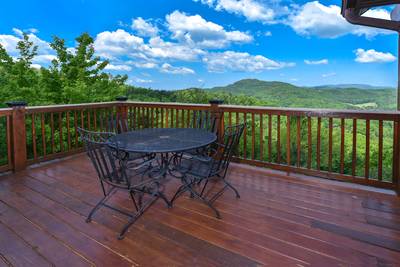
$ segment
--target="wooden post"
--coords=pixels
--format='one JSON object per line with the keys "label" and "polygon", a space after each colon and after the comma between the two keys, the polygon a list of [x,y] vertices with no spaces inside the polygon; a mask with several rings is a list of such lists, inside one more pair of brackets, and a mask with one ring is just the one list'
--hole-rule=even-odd
{"label": "wooden post", "polygon": [[116,98],[116,100],[120,102],[120,103],[117,104],[116,111],[116,125],[118,132],[125,132],[129,130],[127,129],[120,129],[119,125],[120,126],[123,127],[128,126],[124,123],[120,123],[120,121],[127,121],[128,117],[128,105],[125,103],[123,102],[126,102],[128,98],[124,96],[121,96]]}
{"label": "wooden post", "polygon": [[223,105],[223,100],[210,100],[209,102],[211,105],[210,110],[211,108],[211,117],[212,115],[215,119],[216,127],[216,132],[218,137],[218,141],[221,142],[223,142],[224,127],[223,112],[221,108],[219,107],[222,103]]}
{"label": "wooden post", "polygon": [[393,126],[394,130],[393,137],[393,161],[392,166],[393,176],[392,180],[394,184],[396,189],[397,195],[400,195],[400,181],[399,177],[400,167],[400,144],[399,140],[400,128],[400,120],[396,119],[394,122]]}
{"label": "wooden post", "polygon": [[13,171],[18,172],[26,169],[27,163],[26,133],[25,116],[25,112],[26,112],[25,108],[27,103],[23,101],[17,101],[13,102],[7,102],[6,104],[13,109],[12,115],[11,132],[12,155]]}

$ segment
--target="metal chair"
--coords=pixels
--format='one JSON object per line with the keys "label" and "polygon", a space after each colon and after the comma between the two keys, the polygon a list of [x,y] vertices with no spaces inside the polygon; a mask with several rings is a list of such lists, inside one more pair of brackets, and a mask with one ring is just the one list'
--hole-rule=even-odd
{"label": "metal chair", "polygon": [[[115,133],[102,133],[89,131],[78,128],[81,138],[85,145],[86,151],[98,175],[104,197],[99,201],[89,214],[85,222],[90,222],[94,214],[99,208],[103,206],[111,209],[129,217],[127,224],[122,229],[117,239],[122,239],[129,228],[158,198],[162,198],[169,208],[171,205],[163,193],[163,187],[160,183],[159,179],[149,177],[146,174],[150,167],[148,162],[139,164],[134,168],[128,168],[126,158],[123,151],[119,150],[117,144],[110,142],[110,139]],[[117,190],[125,190],[129,195],[133,203],[135,210],[131,212],[126,211],[110,205],[106,203]],[[144,194],[150,195],[150,198],[143,202]]]}
{"label": "metal chair", "polygon": [[207,110],[195,110],[194,112],[193,110],[193,115],[192,120],[190,126],[192,128],[203,129],[212,132],[216,132],[217,130],[216,120],[215,116],[213,116],[211,112]]}
{"label": "metal chair", "polygon": [[[134,125],[129,126],[128,117],[132,115],[127,114],[129,115],[126,118],[115,116],[111,114],[111,115],[108,116],[106,123],[106,130],[115,134],[133,131],[137,129]],[[156,155],[151,155],[139,153],[135,153],[129,152],[130,153],[126,153],[127,159],[129,161],[134,161],[138,159],[141,159],[146,160],[150,158],[154,158],[155,156]]]}
{"label": "metal chair", "polygon": [[[205,130],[217,134],[217,128],[215,115],[214,117],[209,110],[194,110],[193,113],[192,119],[190,124],[190,128],[193,128]],[[190,157],[203,154],[207,151],[208,147],[204,147],[202,148],[189,150],[183,152],[182,157]]]}
{"label": "metal chair", "polygon": [[[226,180],[226,176],[228,168],[235,150],[243,133],[245,124],[238,125],[225,128],[225,130],[223,138],[224,142],[223,144],[216,142],[208,149],[208,153],[200,156],[194,156],[190,158],[182,158],[177,169],[183,175],[181,176],[182,186],[177,191],[171,201],[172,203],[181,195],[185,192],[189,192],[191,196],[201,200],[215,212],[217,218],[221,218],[219,211],[212,204],[223,194],[225,190],[229,188],[233,190],[237,198],[240,198],[239,192]],[[224,185],[222,189],[221,189],[208,199],[204,193],[207,186],[211,180],[220,180]],[[203,182],[204,184],[200,192],[195,188]]]}

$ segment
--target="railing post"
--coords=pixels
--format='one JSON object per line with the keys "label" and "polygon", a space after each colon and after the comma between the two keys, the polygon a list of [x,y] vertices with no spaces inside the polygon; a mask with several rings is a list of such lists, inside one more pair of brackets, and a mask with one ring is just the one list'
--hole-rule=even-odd
{"label": "railing post", "polygon": [[[128,130],[129,129],[120,129],[119,125],[120,126],[123,127],[126,125],[123,123],[118,123],[122,120],[127,120],[128,116],[128,105],[124,103],[119,103],[116,108],[116,127],[119,132],[124,132]],[[116,98],[117,101],[121,102],[125,102],[129,99],[125,96],[120,96]]]}
{"label": "railing post", "polygon": [[11,133],[12,155],[13,171],[18,172],[26,169],[27,163],[26,133],[25,115],[27,103],[23,101],[14,101],[12,102],[7,102],[6,104],[13,109],[12,114]]}
{"label": "railing post", "polygon": [[221,142],[223,141],[224,128],[223,111],[220,106],[221,105],[223,104],[223,100],[210,100],[209,102],[211,106],[211,116],[215,117],[216,125],[216,132],[218,136],[218,141]]}
{"label": "railing post", "polygon": [[398,118],[394,121],[393,130],[394,128],[393,141],[393,161],[392,165],[393,175],[393,183],[394,183],[397,194],[398,195],[400,195],[400,176],[399,178],[400,172],[400,142],[399,138],[400,130],[400,121]]}

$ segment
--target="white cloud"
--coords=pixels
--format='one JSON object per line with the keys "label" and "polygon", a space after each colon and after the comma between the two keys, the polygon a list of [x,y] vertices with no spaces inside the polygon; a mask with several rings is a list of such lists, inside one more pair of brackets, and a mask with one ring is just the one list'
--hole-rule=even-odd
{"label": "white cloud", "polygon": [[197,48],[193,48],[186,45],[169,42],[163,40],[159,37],[150,38],[149,45],[150,46],[149,53],[150,56],[156,58],[169,59],[176,60],[189,61],[193,61],[198,60],[199,56],[205,53],[203,50]]}
{"label": "white cloud", "polygon": [[42,66],[39,64],[31,64],[31,67],[35,69],[41,69]]}
{"label": "white cloud", "polygon": [[17,44],[20,40],[21,39],[12,35],[0,35],[0,43],[10,55],[16,55],[17,53],[17,48],[16,50]]}
{"label": "white cloud", "polygon": [[331,77],[336,76],[336,73],[335,72],[331,72],[331,73],[322,74],[321,76],[324,78],[328,78]]}
{"label": "white cloud", "polygon": [[[317,1],[313,1],[305,4],[294,11],[294,14],[288,17],[287,23],[297,34],[305,36],[315,36],[323,38],[336,38],[348,34],[353,34],[359,36],[364,36],[368,38],[371,38],[379,34],[390,34],[390,31],[383,30],[369,27],[353,25],[347,22],[341,15],[341,8],[336,5],[325,6]],[[366,12],[365,16],[371,16],[383,18],[390,17],[389,12],[383,9]]]}
{"label": "white cloud", "polygon": [[145,69],[154,69],[158,67],[158,65],[156,63],[152,62],[143,62],[131,61],[127,61],[124,63],[131,65],[132,65],[138,68]]}
{"label": "white cloud", "polygon": [[138,83],[152,83],[153,81],[154,80],[147,79],[135,78],[134,81]]}
{"label": "white cloud", "polygon": [[173,33],[173,38],[190,45],[205,48],[222,48],[231,44],[232,42],[237,43],[247,43],[253,40],[252,36],[246,33],[238,31],[226,31],[222,26],[206,20],[199,15],[195,15],[191,16],[179,11],[174,11],[174,12],[166,16],[166,18],[168,29]]}
{"label": "white cloud", "polygon": [[160,71],[164,73],[175,74],[194,74],[195,72],[195,71],[189,68],[183,67],[175,67],[167,63],[164,63],[161,67]]}
{"label": "white cloud", "polygon": [[99,33],[96,38],[94,44],[96,51],[100,56],[110,59],[114,59],[117,57],[124,57],[133,58],[142,62],[152,62],[156,59],[166,59],[188,61],[192,61],[197,60],[200,54],[204,53],[202,50],[175,43],[163,41],[160,37],[152,37],[147,44],[142,38],[131,34],[121,29],[112,32],[108,31]]}
{"label": "white cloud", "polygon": [[159,29],[155,26],[149,22],[140,17],[137,18],[132,20],[131,28],[136,31],[138,35],[145,37],[152,37],[157,35],[159,31]]}
{"label": "white cloud", "polygon": [[329,64],[329,63],[328,59],[323,59],[319,60],[304,60],[304,63],[308,65],[324,65]]}
{"label": "white cloud", "polygon": [[105,68],[106,70],[123,71],[131,71],[132,69],[133,68],[127,65],[118,65],[108,64]]}
{"label": "white cloud", "polygon": [[[41,68],[37,66],[45,65],[49,64],[52,60],[56,58],[55,53],[51,47],[50,48],[50,43],[41,39],[33,33],[36,32],[33,28],[26,31],[30,41],[36,46],[38,47],[37,54],[32,61],[34,64],[30,65],[35,68]],[[17,28],[13,28],[14,35],[0,35],[0,43],[13,58],[15,59],[19,56],[19,52],[17,48],[18,42],[22,40],[23,35],[23,31]]]}
{"label": "white cloud", "polygon": [[269,70],[280,69],[286,67],[291,67],[295,65],[294,63],[277,62],[260,55],[255,56],[245,52],[226,51],[219,53],[211,53],[204,57],[203,60],[207,67],[210,72],[225,72],[228,70],[244,72],[260,72],[265,70]]}
{"label": "white cloud", "polygon": [[106,58],[112,58],[115,56],[121,55],[144,54],[145,50],[147,49],[142,38],[132,35],[121,29],[112,32],[108,31],[105,31],[98,34],[97,35],[94,42],[94,46],[97,53]]}
{"label": "white cloud", "polygon": [[[195,0],[196,2],[200,2],[214,8],[219,11],[223,10],[230,13],[238,15],[243,16],[250,21],[259,21],[265,23],[270,23],[274,22],[275,16],[276,14],[273,8],[268,6],[260,1],[254,0]],[[271,1],[269,5],[273,4],[278,1]]]}
{"label": "white cloud", "polygon": [[360,48],[355,51],[356,57],[355,61],[361,63],[381,63],[392,62],[396,61],[396,57],[393,54],[389,53],[379,52],[373,49],[367,50],[365,50]]}

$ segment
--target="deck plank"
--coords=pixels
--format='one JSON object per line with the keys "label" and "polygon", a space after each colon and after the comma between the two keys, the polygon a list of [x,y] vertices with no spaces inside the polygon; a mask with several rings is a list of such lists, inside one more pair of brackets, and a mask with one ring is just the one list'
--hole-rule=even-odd
{"label": "deck plank", "polygon": [[[229,191],[216,201],[216,205],[224,219],[218,221],[207,207],[184,194],[169,211],[160,200],[133,225],[124,240],[118,241],[115,237],[127,218],[108,209],[100,209],[90,224],[85,223],[85,217],[101,196],[95,172],[84,154],[73,157],[0,178],[0,240],[0,266],[42,266],[54,264],[58,266],[109,265],[133,266],[254,266],[263,265],[278,266],[396,266],[400,265],[400,200],[397,196],[347,186],[343,183],[332,185],[321,180],[309,179],[266,171],[267,170],[234,164],[227,178],[238,188],[242,196],[239,200]],[[125,194],[119,192],[110,201],[121,208],[130,209],[131,204]],[[171,197],[180,182],[172,178],[166,188],[167,195]],[[212,192],[219,188],[217,184]]]}

